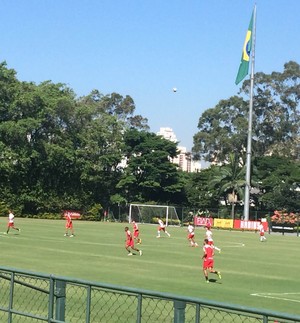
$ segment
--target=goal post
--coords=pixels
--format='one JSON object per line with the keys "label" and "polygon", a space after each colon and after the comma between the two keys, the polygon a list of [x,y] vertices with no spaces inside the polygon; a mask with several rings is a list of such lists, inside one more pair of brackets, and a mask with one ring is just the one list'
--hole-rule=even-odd
{"label": "goal post", "polygon": [[170,225],[180,226],[181,222],[179,219],[175,206],[159,205],[136,204],[132,203],[134,204],[130,204],[129,211],[129,223],[135,221],[140,223],[151,224],[157,224],[159,218],[163,220],[167,226]]}

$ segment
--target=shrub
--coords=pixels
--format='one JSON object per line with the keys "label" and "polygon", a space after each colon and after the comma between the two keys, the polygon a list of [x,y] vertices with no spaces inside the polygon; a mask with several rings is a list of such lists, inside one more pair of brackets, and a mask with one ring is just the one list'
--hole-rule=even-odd
{"label": "shrub", "polygon": [[295,224],[298,222],[298,216],[294,213],[287,213],[287,212],[283,210],[284,211],[279,211],[275,210],[273,216],[271,216],[271,222],[278,224],[282,223],[286,223]]}

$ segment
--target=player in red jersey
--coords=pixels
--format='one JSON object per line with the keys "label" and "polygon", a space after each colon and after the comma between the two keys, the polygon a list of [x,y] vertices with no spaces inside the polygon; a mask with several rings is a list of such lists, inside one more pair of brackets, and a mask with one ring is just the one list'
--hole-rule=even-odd
{"label": "player in red jersey", "polygon": [[264,227],[262,222],[261,220],[258,226],[258,229],[260,233],[260,241],[262,242],[266,240]]}
{"label": "player in red jersey", "polygon": [[71,231],[71,233],[70,237],[74,237],[75,236],[74,231],[72,219],[71,214],[68,212],[66,212],[65,215],[66,221],[65,228],[66,230],[64,236],[68,236],[68,232]]}
{"label": "player in red jersey", "polygon": [[214,249],[212,245],[210,245],[208,239],[204,239],[203,252],[203,257],[202,255],[203,263],[203,270],[206,282],[209,283],[208,274],[208,272],[218,275],[219,279],[221,279],[221,274],[220,272],[213,269],[214,267],[214,261],[213,257],[214,255]]}
{"label": "player in red jersey", "polygon": [[136,244],[141,244],[142,241],[140,237],[139,239],[139,229],[138,224],[134,221],[132,221],[133,229],[133,236],[134,240],[138,243]]}
{"label": "player in red jersey", "polygon": [[128,252],[128,256],[132,256],[133,255],[132,250],[133,250],[137,251],[140,255],[141,257],[142,253],[142,250],[140,250],[134,247],[134,240],[132,236],[131,232],[130,232],[128,227],[125,227],[125,233],[126,237],[125,244],[125,248]]}

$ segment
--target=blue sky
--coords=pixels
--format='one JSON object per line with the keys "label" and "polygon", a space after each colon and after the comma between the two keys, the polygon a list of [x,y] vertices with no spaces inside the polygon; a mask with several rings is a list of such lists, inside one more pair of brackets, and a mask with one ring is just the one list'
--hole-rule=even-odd
{"label": "blue sky", "polygon": [[[133,97],[136,105],[136,113],[148,118],[150,129],[156,133],[160,127],[172,127],[181,145],[191,149],[199,118],[206,109],[212,108],[221,100],[237,94],[239,87],[234,84],[239,65],[245,36],[255,2],[246,0],[82,0],[2,0],[1,4],[0,23],[0,61],[6,61],[9,68],[16,69],[19,80],[38,83],[48,80],[65,83],[79,96],[88,94],[95,88],[105,95],[114,92]],[[300,63],[300,18],[300,0],[257,0],[256,50],[255,71],[269,73],[273,71],[282,71],[284,63],[293,60]],[[173,86],[179,89],[175,94],[172,90]]]}

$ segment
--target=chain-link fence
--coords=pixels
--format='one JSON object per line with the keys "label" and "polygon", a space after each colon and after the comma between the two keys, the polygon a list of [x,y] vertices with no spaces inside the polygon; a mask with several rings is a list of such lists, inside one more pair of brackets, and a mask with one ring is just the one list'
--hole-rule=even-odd
{"label": "chain-link fence", "polygon": [[279,322],[283,323],[300,322],[300,316],[258,310],[250,308],[232,306],[225,304],[193,298],[182,297],[161,293],[90,282],[49,275],[44,275],[0,267],[0,322],[19,323],[30,323],[45,322],[60,323],[64,322],[75,323],[154,323],[201,323],[228,322],[232,323]]}

